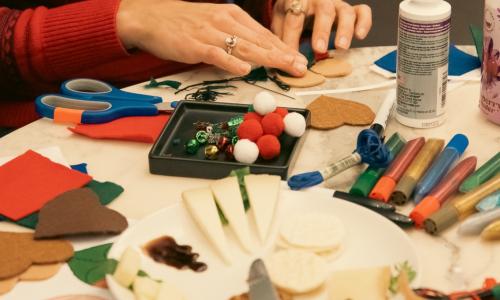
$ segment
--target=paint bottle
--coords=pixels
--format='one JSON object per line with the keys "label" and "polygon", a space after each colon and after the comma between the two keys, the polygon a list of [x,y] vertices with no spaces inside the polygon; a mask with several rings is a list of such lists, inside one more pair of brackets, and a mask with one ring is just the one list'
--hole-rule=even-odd
{"label": "paint bottle", "polygon": [[400,3],[399,12],[397,64],[397,96],[396,119],[403,125],[416,128],[429,128],[438,126],[445,122],[446,114],[446,95],[448,72],[449,39],[451,8],[450,4],[443,0],[406,0]]}

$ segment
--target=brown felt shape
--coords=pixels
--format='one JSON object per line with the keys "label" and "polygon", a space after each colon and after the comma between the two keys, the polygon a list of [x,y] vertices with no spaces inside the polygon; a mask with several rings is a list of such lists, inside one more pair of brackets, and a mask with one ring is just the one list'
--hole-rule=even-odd
{"label": "brown felt shape", "polygon": [[301,88],[311,87],[316,86],[321,84],[326,80],[324,76],[314,73],[308,70],[305,75],[304,77],[296,77],[286,76],[278,73],[277,78],[281,81],[287,84],[292,87]]}
{"label": "brown felt shape", "polygon": [[18,281],[36,281],[45,280],[50,278],[58,272],[62,265],[58,263],[53,264],[31,265],[25,272],[20,275],[11,278],[0,280],[0,295],[4,294],[8,292],[14,288]]}
{"label": "brown felt shape", "polygon": [[72,190],[62,194],[43,206],[39,213],[39,221],[36,227],[35,235],[35,239],[41,239],[68,236],[91,234],[95,235],[100,234],[116,234],[120,233],[127,228],[128,224],[126,218],[117,212],[106,207],[101,204],[97,195],[90,188],[81,188]]}
{"label": "brown felt shape", "polygon": [[31,264],[52,264],[66,261],[73,256],[73,247],[69,242],[61,240],[54,240],[38,241],[34,240],[32,233],[0,232],[0,280],[7,279],[20,275],[30,268]]}
{"label": "brown felt shape", "polygon": [[307,106],[311,113],[311,127],[318,129],[331,129],[339,127],[345,124],[350,125],[368,125],[372,123],[375,117],[374,112],[366,105],[352,101],[325,96],[320,96]]}
{"label": "brown felt shape", "polygon": [[345,60],[332,58],[321,60],[314,64],[314,65],[309,69],[314,72],[322,75],[328,78],[340,77],[349,75],[352,71],[352,65]]}

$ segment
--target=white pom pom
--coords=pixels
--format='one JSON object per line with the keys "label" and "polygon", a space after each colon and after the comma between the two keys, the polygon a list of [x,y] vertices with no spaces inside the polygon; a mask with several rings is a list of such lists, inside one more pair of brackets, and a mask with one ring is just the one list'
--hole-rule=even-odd
{"label": "white pom pom", "polygon": [[235,158],[238,162],[249,164],[250,164],[254,163],[257,159],[259,155],[259,150],[257,144],[247,139],[242,139],[237,142],[234,147],[233,154]]}
{"label": "white pom pom", "polygon": [[277,104],[276,106],[276,102],[274,98],[269,92],[263,91],[264,92],[260,92],[255,96],[254,100],[253,107],[256,112],[262,116],[263,116],[276,110]]}
{"label": "white pom pom", "polygon": [[284,119],[285,129],[284,129],[287,134],[294,137],[299,137],[303,135],[306,129],[306,122],[304,116],[296,112],[291,112],[286,115]]}

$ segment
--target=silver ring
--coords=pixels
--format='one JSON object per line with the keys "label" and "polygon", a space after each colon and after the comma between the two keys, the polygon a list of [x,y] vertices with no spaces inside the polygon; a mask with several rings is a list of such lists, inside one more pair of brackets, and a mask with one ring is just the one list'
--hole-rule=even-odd
{"label": "silver ring", "polygon": [[294,0],[290,3],[290,7],[287,8],[285,14],[291,13],[295,15],[299,15],[302,14],[306,15],[306,11],[303,9],[303,5],[301,1],[299,0]]}
{"label": "silver ring", "polygon": [[226,47],[226,51],[230,56],[232,53],[233,48],[237,45],[238,39],[238,37],[234,35],[230,36],[225,39],[225,43],[227,48]]}

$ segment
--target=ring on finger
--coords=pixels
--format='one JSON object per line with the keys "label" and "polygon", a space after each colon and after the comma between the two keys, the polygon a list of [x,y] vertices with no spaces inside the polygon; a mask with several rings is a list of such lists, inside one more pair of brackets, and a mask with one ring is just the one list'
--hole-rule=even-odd
{"label": "ring on finger", "polygon": [[301,0],[293,0],[290,2],[290,6],[286,9],[285,14],[291,13],[295,15],[299,15],[304,14],[305,17],[307,14],[303,7],[303,4]]}
{"label": "ring on finger", "polygon": [[236,47],[238,41],[238,37],[234,35],[231,36],[226,38],[225,40],[226,48],[226,52],[230,55],[231,55],[234,48],[235,47]]}

